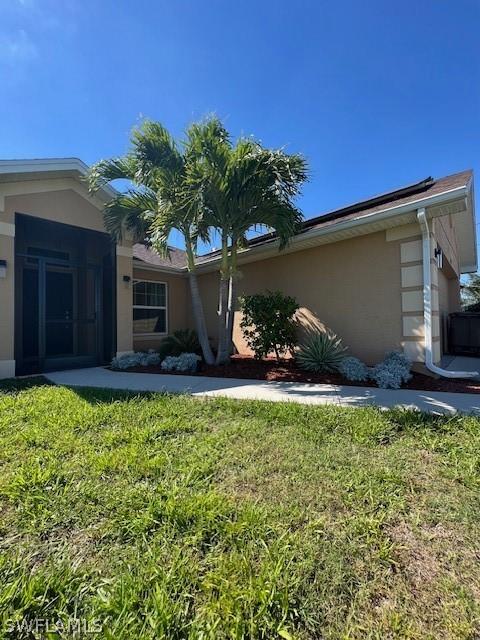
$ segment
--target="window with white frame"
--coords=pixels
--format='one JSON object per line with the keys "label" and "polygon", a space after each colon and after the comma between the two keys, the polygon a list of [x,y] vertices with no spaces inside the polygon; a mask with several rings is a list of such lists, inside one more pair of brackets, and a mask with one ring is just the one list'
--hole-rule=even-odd
{"label": "window with white frame", "polygon": [[166,283],[140,280],[135,280],[133,284],[133,334],[167,334],[167,287]]}

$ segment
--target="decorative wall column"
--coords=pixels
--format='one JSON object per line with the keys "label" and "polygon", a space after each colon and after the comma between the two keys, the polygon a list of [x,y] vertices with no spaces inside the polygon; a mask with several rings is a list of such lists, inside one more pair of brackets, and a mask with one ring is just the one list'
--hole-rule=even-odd
{"label": "decorative wall column", "polygon": [[133,352],[133,252],[131,247],[124,244],[116,246],[116,266],[117,296],[117,356]]}
{"label": "decorative wall column", "polygon": [[6,220],[5,211],[5,198],[0,194],[0,311],[0,379],[15,376],[14,331],[15,297],[14,292],[15,224]]}
{"label": "decorative wall column", "polygon": [[[423,283],[422,241],[420,236],[416,237],[411,237],[400,243],[401,280],[402,332],[403,337],[402,344],[403,350],[413,362],[424,362],[425,358],[424,346]],[[438,272],[436,263],[433,258],[431,262],[432,282],[432,324],[433,346],[433,359],[436,364],[441,358],[438,285]],[[435,239],[430,239],[432,246],[432,255],[434,255]]]}

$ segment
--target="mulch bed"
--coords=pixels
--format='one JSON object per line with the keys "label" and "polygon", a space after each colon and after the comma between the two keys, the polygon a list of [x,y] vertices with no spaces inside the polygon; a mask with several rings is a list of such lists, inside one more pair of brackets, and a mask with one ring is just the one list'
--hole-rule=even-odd
{"label": "mulch bed", "polygon": [[[200,369],[197,373],[189,375],[260,380],[326,384],[367,387],[377,387],[372,381],[360,382],[350,382],[338,373],[318,374],[312,374],[299,369],[295,364],[294,360],[288,359],[278,361],[273,358],[257,360],[252,357],[236,355],[232,357],[229,364],[219,366],[202,364]],[[401,388],[415,390],[453,392],[458,393],[480,393],[480,381],[458,380],[432,377],[418,373],[413,373],[412,379]],[[158,374],[165,374],[160,366],[138,367],[129,368],[128,371]]]}

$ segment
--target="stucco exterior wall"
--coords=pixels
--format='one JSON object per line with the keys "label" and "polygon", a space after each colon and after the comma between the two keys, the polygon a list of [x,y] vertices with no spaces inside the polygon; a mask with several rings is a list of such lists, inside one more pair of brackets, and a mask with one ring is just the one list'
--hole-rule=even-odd
{"label": "stucco exterior wall", "polygon": [[[300,335],[309,329],[328,326],[342,338],[350,353],[372,364],[381,360],[387,350],[401,348],[402,337],[400,243],[396,241],[388,242],[384,231],[373,234],[293,253],[280,255],[269,259],[241,266],[241,277],[238,284],[239,295],[256,293],[277,289],[296,298],[301,307],[298,317]],[[208,331],[214,340],[216,333],[216,311],[218,292],[218,274],[210,273],[199,276],[200,286],[206,314]],[[245,352],[245,345],[239,325],[240,315],[237,311],[234,334],[235,347],[241,352]]]}
{"label": "stucco exterior wall", "polygon": [[[188,317],[189,307],[188,300],[189,294],[188,285],[188,281],[184,276],[142,269],[134,265],[133,274],[134,279],[167,283],[167,333],[171,333],[179,329],[184,329],[191,325]],[[164,336],[144,336],[134,335],[133,339],[134,351],[141,351],[158,348]],[[130,315],[132,315],[132,311],[130,307]]]}
{"label": "stucco exterior wall", "polygon": [[[84,188],[85,195],[81,195],[76,191],[67,186],[71,183],[66,180],[60,184],[56,181],[54,186],[63,186],[63,189],[13,195],[5,197],[5,209],[1,217],[4,222],[13,224],[15,220],[15,213],[21,213],[53,221],[102,232],[105,231],[101,210],[89,200],[86,188]],[[30,189],[34,190],[41,188],[26,182],[21,186],[26,192]],[[48,188],[48,180],[42,183]]]}
{"label": "stucco exterior wall", "polygon": [[2,229],[0,229],[0,259],[7,260],[7,269],[5,278],[0,278],[0,378],[10,377],[15,375],[14,347],[14,312],[15,306],[14,302],[15,298],[14,293],[14,236],[5,234],[9,227],[4,226],[2,235]]}

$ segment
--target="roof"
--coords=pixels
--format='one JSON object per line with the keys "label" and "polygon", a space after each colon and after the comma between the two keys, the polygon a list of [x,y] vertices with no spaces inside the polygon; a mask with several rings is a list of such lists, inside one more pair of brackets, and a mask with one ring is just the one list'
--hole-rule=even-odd
{"label": "roof", "polygon": [[[378,195],[368,199],[314,217],[304,221],[298,235],[310,230],[324,228],[349,219],[357,219],[389,208],[415,202],[420,198],[432,196],[447,192],[453,189],[467,185],[474,175],[471,169],[452,175],[435,180],[431,177],[393,191]],[[268,233],[249,240],[249,246],[255,246],[276,240],[274,233]],[[203,257],[211,258],[213,252]]]}
{"label": "roof", "polygon": [[[296,239],[300,239],[312,232],[322,230],[335,230],[340,224],[350,221],[357,221],[362,222],[362,218],[368,219],[372,216],[398,207],[402,209],[419,202],[466,187],[470,184],[473,174],[471,170],[467,170],[438,179],[428,178],[406,186],[314,217],[304,221]],[[134,245],[134,257],[156,267],[163,267],[183,270],[186,266],[185,252],[171,247],[170,258],[161,258],[154,250],[142,245]],[[275,243],[277,239],[275,233],[268,233],[254,238],[249,241],[247,250]],[[220,255],[220,251],[212,251],[197,258],[197,264],[202,265],[208,262],[215,261]]]}
{"label": "roof", "polygon": [[186,252],[176,247],[169,247],[169,255],[166,257],[161,257],[154,249],[143,244],[138,243],[133,245],[133,256],[134,260],[141,261],[153,266],[175,269],[181,269],[185,268],[187,263],[186,258]]}
{"label": "roof", "polygon": [[[297,251],[326,241],[330,242],[361,233],[370,233],[375,230],[416,221],[415,212],[418,207],[428,207],[432,215],[445,215],[445,210],[456,214],[457,236],[462,273],[477,271],[477,259],[474,206],[472,191],[473,172],[468,170],[438,179],[428,178],[406,186],[309,219],[304,221],[300,229],[285,251]],[[70,177],[82,181],[88,171],[88,166],[78,158],[61,158],[0,160],[0,183],[49,178]],[[154,250],[143,245],[135,245],[134,258],[155,269],[181,272],[186,270],[186,252],[171,246],[169,258],[161,258]],[[276,250],[278,241],[274,233],[268,233],[251,239],[239,257],[240,261],[256,260]],[[198,265],[207,270],[218,261],[220,252],[213,251],[197,258]],[[106,185],[96,194],[104,204],[118,193],[113,187]],[[434,207],[437,213],[431,212]]]}
{"label": "roof", "polygon": [[[0,160],[0,182],[7,182],[47,178],[53,178],[72,177],[81,180],[87,175],[89,169],[88,165],[78,158],[74,157],[67,157],[65,158],[18,159],[8,159]],[[104,185],[99,191],[106,198],[110,199],[118,193],[114,188],[109,185]]]}

